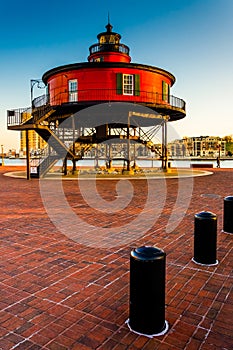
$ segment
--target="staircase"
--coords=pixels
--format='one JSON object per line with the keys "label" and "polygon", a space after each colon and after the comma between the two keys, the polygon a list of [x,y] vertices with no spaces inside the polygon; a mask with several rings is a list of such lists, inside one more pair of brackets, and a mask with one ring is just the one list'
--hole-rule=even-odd
{"label": "staircase", "polygon": [[71,145],[73,142],[73,131],[67,136],[62,136],[63,133],[61,129],[60,130],[55,128],[52,131],[52,128],[48,121],[50,116],[56,111],[56,107],[53,107],[49,104],[46,104],[32,108],[30,107],[28,108],[20,109],[8,111],[8,128],[14,130],[32,130],[36,131],[43,140],[45,140],[52,149],[52,154],[51,152],[46,156],[39,161],[39,164],[36,165],[37,171],[30,176],[37,177],[44,176],[59,159],[65,158],[69,159],[76,160],[82,159],[85,151],[90,148],[90,145],[84,145],[81,148],[81,152],[73,152],[71,147],[66,144]]}
{"label": "staircase", "polygon": [[153,136],[157,133],[160,127],[156,126],[150,130],[151,131],[147,133],[141,128],[139,128],[139,137],[136,141],[147,146],[147,148],[151,150],[151,152],[154,152],[161,157],[162,156],[161,152],[157,149],[155,147],[153,142],[152,141]]}
{"label": "staircase", "polygon": [[40,177],[45,175],[59,159],[65,158],[78,160],[82,158],[80,155],[75,155],[60,139],[49,127],[45,125],[37,124],[35,129],[38,134],[47,142],[49,146],[51,146],[54,151],[53,154],[48,154],[48,156],[42,159],[40,163],[37,167],[37,173],[32,176],[35,177]]}
{"label": "staircase", "polygon": [[37,165],[37,172],[35,173],[31,173],[31,178],[36,178],[43,177],[55,164],[60,158],[60,156],[58,155],[48,155],[47,157],[43,158],[41,162]]}
{"label": "staircase", "polygon": [[49,144],[60,157],[61,158],[65,157],[73,159],[75,156],[73,153],[60,139],[48,126],[38,124],[35,129],[38,134]]}
{"label": "staircase", "polygon": [[[38,107],[34,110],[32,112],[32,123],[35,124],[40,124],[44,122],[49,116],[55,112],[55,109],[51,108],[53,107],[49,105],[43,105],[45,106]],[[28,122],[30,122],[29,120]]]}

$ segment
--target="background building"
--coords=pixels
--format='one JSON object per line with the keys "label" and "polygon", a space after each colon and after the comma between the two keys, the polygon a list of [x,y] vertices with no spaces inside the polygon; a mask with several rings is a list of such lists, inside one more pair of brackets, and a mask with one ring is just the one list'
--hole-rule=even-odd
{"label": "background building", "polygon": [[214,136],[202,136],[198,137],[185,137],[180,140],[176,140],[168,144],[168,151],[170,156],[182,157],[186,157],[190,156],[195,157],[218,157],[216,156],[222,157],[226,156],[226,141],[220,137]]}
{"label": "background building", "polygon": [[[44,148],[45,148],[47,144],[34,130],[30,130],[28,131],[29,143],[29,150],[31,155],[37,155],[41,154]],[[20,134],[20,146],[19,155],[22,156],[26,156],[26,131],[21,131]]]}

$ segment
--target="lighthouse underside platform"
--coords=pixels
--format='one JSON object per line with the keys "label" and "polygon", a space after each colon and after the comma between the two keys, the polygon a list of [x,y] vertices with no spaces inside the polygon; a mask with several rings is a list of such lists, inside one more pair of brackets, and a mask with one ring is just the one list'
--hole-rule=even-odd
{"label": "lighthouse underside platform", "polygon": [[127,169],[130,170],[130,161],[135,158],[135,145],[143,145],[155,152],[161,157],[162,153],[153,148],[153,138],[161,127],[164,127],[170,116],[164,116],[146,107],[136,104],[135,103],[103,103],[80,109],[74,113],[70,112],[76,110],[73,105],[70,111],[70,106],[66,106],[66,111],[62,110],[61,118],[59,118],[59,112],[56,107],[42,106],[34,109],[31,113],[25,112],[8,111],[8,128],[14,130],[34,130],[47,142],[48,146],[40,160],[36,162],[34,160],[34,168],[36,163],[37,175],[44,176],[59,159],[63,159],[65,162],[64,174],[67,172],[67,159],[72,160],[75,169],[77,161],[81,160],[92,149],[96,158],[99,158],[100,148],[95,145],[106,143],[106,147],[101,151],[101,155],[107,159],[111,168],[112,150],[117,148],[116,157],[128,158]]}
{"label": "lighthouse underside platform", "polygon": [[[82,102],[66,103],[60,106],[54,106],[55,111],[54,112],[49,119],[50,121],[57,120],[57,119],[62,120],[70,117],[72,114],[77,113],[89,107],[95,106],[98,105],[102,105],[103,103],[107,103],[111,104],[111,101],[107,102],[99,101],[90,101],[87,103]],[[169,121],[176,121],[181,119],[185,117],[186,113],[185,112],[182,108],[174,106],[167,106],[161,105],[154,103],[141,103],[137,105],[139,105],[143,106],[143,107],[151,109],[154,113],[157,113],[163,115],[169,115]],[[112,103],[123,103],[120,101],[115,101]],[[130,102],[123,102],[126,103],[132,103]]]}

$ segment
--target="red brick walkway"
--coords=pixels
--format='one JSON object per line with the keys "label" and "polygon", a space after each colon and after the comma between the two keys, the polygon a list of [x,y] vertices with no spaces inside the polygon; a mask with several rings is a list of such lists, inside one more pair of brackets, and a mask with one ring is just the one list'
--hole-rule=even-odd
{"label": "red brick walkway", "polygon": [[[0,193],[1,217],[0,234],[1,244],[0,253],[0,349],[34,350],[41,349],[62,350],[69,349],[83,350],[164,349],[204,349],[233,349],[233,295],[232,291],[233,281],[232,269],[233,265],[233,235],[221,233],[223,213],[223,197],[233,194],[233,169],[214,169],[214,175],[195,178],[191,201],[184,218],[172,232],[167,233],[165,229],[177,197],[178,179],[169,179],[166,183],[166,202],[161,214],[152,228],[145,232],[143,236],[133,240],[134,231],[126,233],[132,235],[132,241],[121,246],[105,248],[94,247],[94,238],[99,243],[98,237],[88,236],[86,245],[73,241],[59,231],[47,215],[40,196],[39,181],[35,179],[30,181],[2,176],[2,174],[15,168],[0,167]],[[129,257],[131,249],[144,244],[153,245],[163,249],[167,253],[166,276],[166,319],[169,323],[169,330],[165,335],[151,339],[130,332],[125,322],[128,317],[129,291]],[[82,198],[76,181],[64,181],[64,193],[74,213],[81,216],[84,221],[97,227],[110,227],[128,223],[136,217],[143,209],[147,194],[145,181],[132,180],[135,196],[125,209],[117,214],[101,213],[89,207]],[[208,267],[195,264],[190,260],[193,256],[193,228],[194,214],[203,210],[208,210],[218,214],[218,245],[217,256],[219,265]],[[116,197],[116,182],[102,180],[97,186],[100,193],[110,204]],[[59,205],[54,198],[54,203],[59,213]],[[160,180],[155,180],[159,192]],[[88,247],[88,237],[93,240]],[[180,206],[176,210],[180,215]]]}

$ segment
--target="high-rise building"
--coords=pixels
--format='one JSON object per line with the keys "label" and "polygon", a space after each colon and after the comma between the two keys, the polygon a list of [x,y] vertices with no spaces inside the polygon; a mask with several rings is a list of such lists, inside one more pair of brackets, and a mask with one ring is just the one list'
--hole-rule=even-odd
{"label": "high-rise building", "polygon": [[[32,155],[36,154],[40,154],[43,149],[45,148],[47,143],[33,130],[29,130],[28,132],[29,142],[29,150]],[[26,131],[24,130],[20,132],[20,152],[24,154],[26,154]]]}

